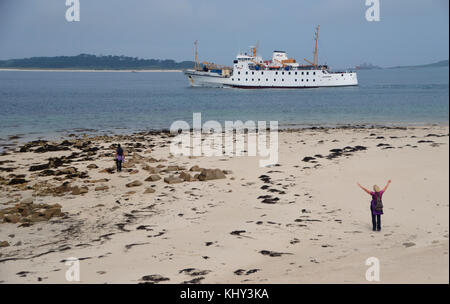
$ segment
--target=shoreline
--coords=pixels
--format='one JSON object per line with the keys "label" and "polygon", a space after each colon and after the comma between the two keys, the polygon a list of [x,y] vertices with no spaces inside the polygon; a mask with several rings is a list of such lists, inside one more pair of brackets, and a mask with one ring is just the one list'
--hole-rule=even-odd
{"label": "shoreline", "polygon": [[0,68],[0,72],[3,71],[8,71],[37,72],[129,72],[134,73],[145,72],[143,73],[150,72],[181,72],[184,70],[177,69],[173,70],[159,69],[148,69],[138,70],[140,69],[135,70],[131,69],[122,70],[104,69],[106,70],[94,69],[32,69],[22,68],[24,69],[18,68]]}
{"label": "shoreline", "polygon": [[[269,167],[259,167],[258,157],[199,156],[193,157],[170,155],[169,150],[171,136],[159,131],[115,136],[76,136],[54,143],[36,142],[23,145],[0,157],[0,226],[0,242],[6,242],[0,249],[0,283],[65,283],[65,260],[69,257],[80,258],[82,283],[151,283],[152,278],[163,278],[158,283],[365,283],[366,259],[374,255],[381,260],[381,283],[448,283],[449,223],[448,178],[449,126],[424,126],[408,128],[343,128],[288,130],[279,133],[279,164]],[[372,232],[368,207],[370,197],[355,186],[357,181],[368,187],[376,183],[383,187],[387,179],[393,179],[392,184],[384,197],[385,212],[381,232]],[[115,143],[121,143],[127,153],[123,172],[115,173],[113,159]],[[24,206],[31,214],[22,214]]]}
{"label": "shoreline", "polygon": [[[130,136],[134,134],[166,134],[170,133],[169,128],[151,128],[147,129],[124,129],[120,131],[114,130],[113,131],[104,129],[100,130],[92,129],[76,129],[72,130],[56,131],[48,133],[20,133],[6,134],[0,137],[0,154],[3,147],[13,147],[23,143],[36,140],[51,141],[62,141],[71,137],[82,136],[97,136],[106,134],[110,136]],[[307,130],[342,130],[351,129],[355,130],[384,129],[426,128],[433,127],[449,127],[449,122],[436,123],[401,123],[397,122],[395,123],[366,123],[326,125],[324,124],[311,125],[289,124],[279,126],[278,131],[281,132],[289,132]],[[192,127],[190,131],[192,132]]]}

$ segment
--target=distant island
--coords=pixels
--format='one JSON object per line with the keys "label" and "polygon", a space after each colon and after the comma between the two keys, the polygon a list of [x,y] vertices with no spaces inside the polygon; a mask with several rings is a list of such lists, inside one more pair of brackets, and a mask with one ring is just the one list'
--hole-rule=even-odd
{"label": "distant island", "polygon": [[400,66],[390,67],[391,69],[398,68],[420,68],[437,67],[448,67],[449,65],[449,60],[443,60],[441,61],[429,64],[418,65],[406,66]]}
{"label": "distant island", "polygon": [[[37,57],[18,59],[0,60],[0,69],[11,69],[62,70],[141,70],[180,70],[194,68],[194,61],[183,61],[179,62],[169,59],[143,59],[135,57],[124,56],[102,55],[81,54],[76,56]],[[386,69],[410,68],[449,67],[449,60],[443,60],[441,61],[429,64],[405,66],[397,66],[384,68],[370,63],[363,63],[355,67],[358,70]]]}
{"label": "distant island", "polygon": [[358,69],[361,70],[381,69],[381,67],[374,65],[370,63],[363,63],[355,67]]}
{"label": "distant island", "polygon": [[142,59],[134,57],[120,56],[114,56],[110,55],[106,56],[101,56],[86,54],[82,54],[75,56],[40,57],[36,57],[20,59],[0,60],[0,69],[64,69],[87,70],[176,70],[192,68],[194,67],[194,61],[185,61],[179,62],[169,59],[159,60],[161,59]]}
{"label": "distant island", "polygon": [[385,68],[371,64],[372,63],[363,63],[357,66],[356,65],[356,69],[361,70],[383,69],[392,69],[413,68],[420,68],[441,67],[448,67],[449,65],[449,60],[443,60],[441,61],[429,64],[418,65],[402,66],[387,67]]}

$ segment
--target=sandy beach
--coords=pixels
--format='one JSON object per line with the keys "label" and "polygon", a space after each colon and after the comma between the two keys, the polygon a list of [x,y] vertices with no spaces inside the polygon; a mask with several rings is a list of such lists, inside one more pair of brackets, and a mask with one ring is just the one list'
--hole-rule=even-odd
{"label": "sandy beach", "polygon": [[[270,167],[259,167],[259,157],[173,157],[169,151],[170,137],[162,132],[110,136],[72,136],[61,142],[35,142],[8,148],[0,158],[0,283],[66,283],[66,260],[73,256],[80,260],[80,283],[366,283],[366,258],[375,257],[380,261],[380,283],[449,283],[449,145],[449,126],[402,127],[361,128],[317,128],[280,131],[278,164]],[[369,207],[370,197],[356,186],[357,181],[370,189],[375,183],[383,188],[389,178],[393,182],[383,198],[385,208],[380,232],[372,232]],[[127,155],[122,173],[115,173],[113,160],[115,143],[121,143]]]}

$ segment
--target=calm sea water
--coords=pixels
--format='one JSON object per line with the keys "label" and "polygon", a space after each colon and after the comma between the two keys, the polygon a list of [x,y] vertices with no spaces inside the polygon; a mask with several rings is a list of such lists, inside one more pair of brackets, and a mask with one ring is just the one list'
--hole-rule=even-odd
{"label": "calm sea water", "polygon": [[299,127],[322,125],[330,126],[345,124],[389,124],[402,125],[440,123],[449,124],[449,68],[367,70],[358,72],[359,87],[286,90],[255,90],[191,88],[183,73],[79,72],[16,72],[0,71],[0,138],[5,144],[9,136],[20,134],[27,138],[63,136],[69,133],[87,131],[109,133],[120,133],[140,130],[169,128],[174,120],[185,120],[191,124],[193,112],[202,112],[202,122],[209,120],[217,120],[222,123],[226,120],[277,120],[280,126]]}

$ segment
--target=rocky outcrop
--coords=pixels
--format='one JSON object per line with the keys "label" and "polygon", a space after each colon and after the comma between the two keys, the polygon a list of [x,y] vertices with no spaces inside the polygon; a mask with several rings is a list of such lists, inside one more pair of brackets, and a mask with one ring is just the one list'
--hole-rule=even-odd
{"label": "rocky outcrop", "polygon": [[137,180],[134,181],[127,184],[126,183],[126,187],[137,187],[142,185],[142,182],[141,182]]}
{"label": "rocky outcrop", "polygon": [[154,174],[150,175],[147,179],[146,177],[145,181],[150,182],[154,182],[160,180],[161,178],[160,176],[156,174]]}
{"label": "rocky outcrop", "polygon": [[182,181],[184,180],[178,177],[176,177],[172,175],[168,176],[170,177],[166,177],[164,178],[164,182],[168,183],[169,184],[173,184],[180,183],[184,182]]}
{"label": "rocky outcrop", "polygon": [[188,182],[193,181],[193,177],[188,173],[184,171],[183,171],[179,174],[179,178],[180,178],[185,181]]}
{"label": "rocky outcrop", "polygon": [[203,181],[213,180],[218,179],[222,179],[226,178],[226,177],[222,170],[218,169],[202,169],[201,173],[197,176],[198,180]]}
{"label": "rocky outcrop", "polygon": [[63,215],[61,211],[61,205],[57,204],[50,205],[48,204],[34,204],[32,199],[28,198],[17,204],[13,207],[11,207],[0,210],[0,219],[4,223],[22,223],[31,224],[36,222],[47,221],[54,217],[59,217]]}

